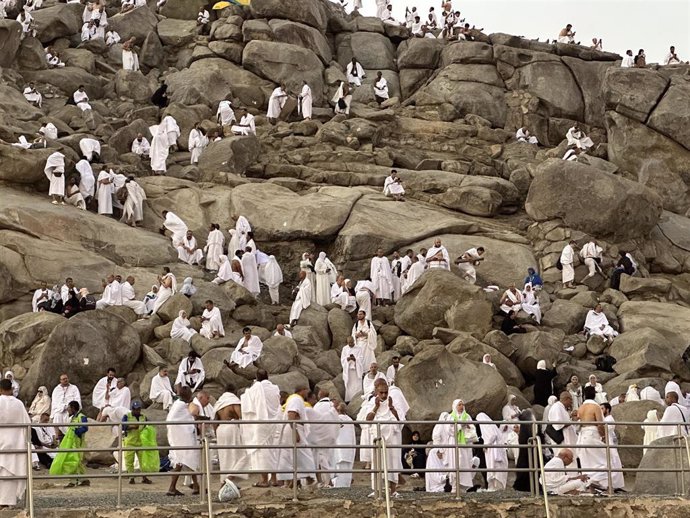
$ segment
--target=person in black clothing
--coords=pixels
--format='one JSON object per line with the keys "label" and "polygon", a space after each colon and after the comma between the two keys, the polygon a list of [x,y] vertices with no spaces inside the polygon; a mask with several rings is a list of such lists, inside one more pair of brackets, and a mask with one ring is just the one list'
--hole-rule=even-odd
{"label": "person in black clothing", "polygon": [[161,108],[168,106],[168,101],[167,90],[168,86],[163,82],[159,87],[154,93],[151,98],[151,102]]}
{"label": "person in black clothing", "polygon": [[612,289],[619,290],[620,284],[620,278],[623,273],[632,276],[635,270],[634,266],[628,256],[626,251],[619,251],[620,257],[611,275],[610,282],[610,286]]}
{"label": "person in black clothing", "polygon": [[543,406],[543,407],[547,406],[549,396],[554,395],[553,384],[552,380],[557,376],[557,374],[554,363],[553,369],[547,369],[545,360],[540,360],[537,365],[534,387],[534,404]]}
{"label": "person in black clothing", "polygon": [[402,451],[402,459],[404,468],[408,467],[412,468],[412,477],[415,478],[424,477],[424,472],[419,470],[424,470],[426,466],[426,444],[421,439],[420,433],[417,431],[413,431],[410,444],[416,445],[420,445],[419,447],[409,448],[404,448]]}
{"label": "person in black clothing", "polygon": [[518,333],[526,333],[527,331],[523,326],[518,324],[515,320],[516,311],[511,311],[504,319],[501,325],[501,330],[507,335]]}
{"label": "person in black clothing", "polygon": [[[534,426],[529,422],[534,421],[534,415],[531,409],[526,409],[519,415],[519,420],[523,422],[527,421],[529,423],[524,423],[520,425],[520,429],[518,435],[518,443],[521,445],[528,445],[529,440],[534,437],[535,429],[541,438],[543,443],[543,437],[538,430],[539,426]],[[513,486],[513,490],[526,492],[530,491],[530,472],[517,472]],[[527,448],[520,448],[519,454],[517,459],[515,467],[519,469],[525,469],[529,468],[529,458],[530,450]]]}

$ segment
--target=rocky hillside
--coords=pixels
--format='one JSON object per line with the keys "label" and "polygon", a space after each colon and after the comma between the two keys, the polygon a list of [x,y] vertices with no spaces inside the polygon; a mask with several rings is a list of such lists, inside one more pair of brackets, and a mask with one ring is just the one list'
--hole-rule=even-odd
{"label": "rocky hillside", "polygon": [[[575,373],[583,380],[594,370],[593,359],[606,351],[619,359],[614,373],[597,372],[612,398],[630,384],[669,379],[675,373],[690,383],[690,372],[681,360],[690,327],[690,222],[687,218],[690,152],[687,111],[690,88],[688,66],[621,70],[619,56],[575,46],[534,42],[505,34],[479,35],[474,43],[408,38],[407,30],[371,18],[351,17],[326,0],[253,0],[251,8],[231,7],[217,13],[208,37],[198,35],[195,19],[203,0],[169,0],[157,15],[154,3],[120,15],[116,4],[108,8],[110,26],[124,39],[135,37],[143,72],[121,71],[121,47],[78,41],[83,5],[46,3],[35,15],[38,37],[20,40],[20,26],[16,21],[0,20],[0,319],[1,364],[13,370],[22,384],[22,398],[29,399],[39,384],[54,385],[65,370],[87,395],[107,364],[126,374],[134,394],[144,398],[157,364],[176,366],[192,347],[202,355],[211,391],[217,395],[229,381],[239,388],[249,386],[253,367],[241,377],[222,366],[246,324],[267,341],[260,362],[285,391],[306,380],[344,394],[339,356],[353,318],[339,308],[314,306],[305,312],[291,339],[269,336],[277,323],[286,322],[300,255],[306,250],[325,251],[348,278],[363,278],[375,249],[397,250],[426,248],[439,236],[454,257],[479,244],[487,249],[487,260],[478,268],[479,286],[520,284],[528,267],[538,267],[547,285],[540,297],[544,324],[511,339],[496,330],[498,293],[488,293],[446,272],[427,273],[396,306],[378,309],[373,316],[379,331],[378,361],[384,368],[396,350],[407,364],[398,381],[412,403],[411,418],[434,418],[460,395],[473,413],[482,410],[497,418],[508,392],[518,394],[522,408],[529,405],[537,360],[557,361],[560,387]],[[165,209],[178,213],[203,245],[210,222],[230,229],[240,214],[252,223],[260,249],[277,256],[285,275],[282,306],[269,306],[232,282],[218,288],[202,270],[179,263],[169,241],[157,233]],[[147,194],[144,227],[133,229],[105,216],[50,204],[43,167],[50,152],[61,149],[72,167],[78,158],[78,141],[87,134],[103,140],[103,165],[138,177]],[[99,293],[101,279],[111,272],[135,275],[137,294],[143,297],[164,265],[170,266],[179,280],[191,275],[200,291],[190,300],[178,295],[154,318],[139,321],[126,307],[82,314],[68,321],[57,315],[29,313],[32,290],[43,280],[52,285],[71,275],[77,284]],[[607,270],[622,249],[633,253],[642,275],[622,278],[621,291],[610,290],[600,275],[573,289],[561,290],[556,261],[568,238],[582,244],[594,236],[605,249]],[[213,128],[218,101],[227,98],[257,114],[257,137],[232,137],[210,144],[197,167],[188,165],[187,136],[195,121]],[[132,139],[166,114],[174,115],[182,130],[178,151],[170,156],[167,176],[155,176],[129,149]],[[315,96],[314,120],[268,123],[264,115],[271,90],[282,81],[295,93],[306,78]],[[227,337],[212,342],[196,335],[191,344],[168,338],[172,319],[185,308],[196,326],[205,299],[212,298],[223,313]],[[330,101],[353,55],[368,73],[363,85],[355,90],[350,117],[334,116]],[[580,336],[586,312],[598,302],[621,335],[611,346]],[[563,163],[566,131],[576,120],[595,142],[595,149],[576,163]],[[24,150],[8,145],[21,135],[32,136],[45,121],[57,125],[60,137],[46,149]],[[399,170],[409,196],[404,204],[382,196],[381,187],[392,166]],[[373,80],[379,69],[388,80],[392,99],[381,109],[374,103]],[[90,118],[64,100],[84,83],[94,112]],[[25,102],[20,90],[31,80],[46,97],[41,111]],[[161,111],[148,100],[162,78],[169,86],[171,105]],[[61,53],[67,67],[48,70],[42,49],[49,44]],[[543,145],[538,147],[514,142],[514,131],[526,125]],[[640,421],[647,412],[632,402],[617,410]],[[480,364],[483,353],[491,353],[499,371]],[[580,264],[575,279],[583,279],[586,269]]]}

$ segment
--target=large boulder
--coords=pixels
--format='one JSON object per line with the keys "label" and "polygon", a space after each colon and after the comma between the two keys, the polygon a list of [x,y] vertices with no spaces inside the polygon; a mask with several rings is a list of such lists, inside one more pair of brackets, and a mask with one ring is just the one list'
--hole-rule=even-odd
{"label": "large boulder", "polygon": [[489,354],[499,373],[508,385],[522,388],[525,384],[524,377],[516,365],[510,360],[494,348],[481,342],[467,333],[458,333],[460,334],[447,345],[447,349],[454,354],[458,354],[466,358],[479,363],[483,363],[484,355]]}
{"label": "large boulder", "polygon": [[24,71],[23,75],[27,81],[34,81],[38,83],[46,83],[54,86],[61,90],[66,96],[72,96],[80,85],[84,85],[85,91],[91,100],[96,100],[102,97],[103,93],[104,81],[101,77],[91,74],[82,68],[65,66],[67,67],[35,71]]}
{"label": "large boulder", "polygon": [[670,138],[681,145],[686,149],[690,150],[690,130],[684,122],[690,114],[686,111],[686,101],[690,95],[690,82],[684,77],[672,77],[670,86],[656,106],[650,116],[647,123],[649,127]]}
{"label": "large boulder", "polygon": [[589,61],[567,56],[562,57],[563,63],[570,69],[581,92],[584,104],[584,122],[593,126],[603,127],[604,123],[605,103],[605,99],[602,95],[602,79],[609,68],[619,68],[616,63],[609,61]]}
{"label": "large boulder", "polygon": [[238,136],[223,139],[217,142],[211,142],[204,150],[202,154],[198,165],[201,170],[209,173],[226,172],[237,174],[243,174],[249,166],[255,162],[259,156],[260,152],[260,145],[258,139],[253,136]]}
{"label": "large boulder", "polygon": [[585,320],[588,310],[579,304],[568,300],[558,299],[553,302],[550,308],[544,315],[542,322],[543,326],[553,327],[561,330],[567,334],[574,334],[579,332],[583,329]]}
{"label": "large boulder", "polygon": [[127,12],[123,14],[117,14],[109,18],[109,27],[120,35],[123,41],[135,37],[137,44],[141,45],[151,33],[155,34],[158,23],[158,19],[155,13],[151,11],[148,7],[144,6]]}
{"label": "large boulder", "polygon": [[140,102],[147,101],[151,96],[153,92],[149,82],[145,76],[140,71],[124,70],[118,70],[115,76],[115,91],[118,96],[127,98]]}
{"label": "large boulder", "polygon": [[324,65],[328,65],[332,58],[332,53],[325,37],[319,30],[304,24],[286,20],[272,19],[268,23],[273,33],[275,40],[281,42],[299,46],[314,51],[321,60]]}
{"label": "large boulder", "polygon": [[[441,40],[426,38],[411,38],[401,43],[397,50],[397,65],[400,70],[405,69],[434,69],[438,62],[439,56],[447,54],[444,48],[445,41]],[[453,46],[463,47],[466,45],[462,45],[452,45]],[[468,43],[470,46],[474,43]]]}
{"label": "large boulder", "polygon": [[45,179],[45,174],[43,170],[46,160],[55,151],[51,149],[45,149],[27,150],[13,146],[0,144],[0,160],[4,166],[0,170],[0,180],[11,183],[32,185],[41,182]]}
{"label": "large boulder", "polygon": [[293,339],[282,336],[273,336],[263,342],[263,347],[261,355],[257,361],[257,365],[261,368],[265,369],[271,375],[287,373],[290,368],[298,366],[299,362],[299,353],[297,345]]}
{"label": "large boulder", "polygon": [[395,324],[408,334],[420,339],[431,338],[434,327],[444,327],[468,332],[481,338],[491,329],[492,306],[482,289],[470,284],[448,271],[433,270],[425,272],[395,305]]}
{"label": "large boulder", "polygon": [[168,18],[160,21],[157,27],[158,35],[161,41],[164,45],[175,46],[181,46],[186,44],[192,42],[197,34],[198,27],[195,20],[181,20]]}
{"label": "large boulder", "polygon": [[275,83],[285,83],[290,90],[298,90],[302,84],[302,80],[306,80],[311,88],[315,104],[319,105],[323,97],[323,63],[312,50],[303,48],[299,46],[285,43],[255,40],[250,42],[244,47],[242,63],[244,68],[257,75]]}
{"label": "large boulder", "polygon": [[22,29],[20,24],[13,20],[2,19],[0,22],[0,67],[7,67],[11,66],[18,51],[21,43],[21,39]]}
{"label": "large boulder", "polygon": [[[534,220],[543,221],[560,218],[566,226],[600,237],[609,237],[620,240],[647,235],[660,219],[662,208],[662,201],[656,193],[635,182],[583,165],[558,159],[550,159],[537,167],[525,204],[526,211]],[[568,188],[562,189],[565,184]]]}
{"label": "large boulder", "polygon": [[81,17],[83,9],[80,4],[60,4],[53,6],[35,10],[31,13],[35,21],[37,34],[37,38],[44,44],[50,43],[58,38],[64,37],[68,38],[81,31],[82,21]]}
{"label": "large boulder", "polygon": [[196,21],[200,9],[207,6],[208,2],[205,0],[167,0],[160,9],[161,15],[167,18],[171,18],[185,20],[192,20]]}
{"label": "large boulder", "polygon": [[26,313],[0,323],[0,360],[5,365],[13,365],[17,359],[22,358],[33,346],[45,341],[54,328],[65,320],[61,315],[47,312]]}
{"label": "large boulder", "polygon": [[483,411],[493,418],[500,418],[507,392],[506,384],[498,372],[480,363],[469,360],[449,352],[440,344],[427,347],[413,358],[396,376],[396,384],[403,392],[411,407],[406,418],[413,420],[436,420],[441,412],[450,412],[453,399],[463,398],[469,413],[473,416]]}
{"label": "large boulder", "polygon": [[669,80],[658,71],[647,68],[634,68],[630,69],[613,67],[606,71],[605,81],[602,90],[605,94],[606,109],[614,110],[623,115],[644,123],[659,100],[668,85]]}
{"label": "large boulder", "polygon": [[[647,450],[639,464],[639,469],[653,469],[653,472],[637,472],[635,479],[635,494],[664,495],[677,495],[677,484],[681,481],[679,477],[683,477],[685,488],[690,487],[690,463],[682,442],[680,447],[678,441],[671,437],[665,437],[650,443],[656,446],[664,446],[668,448],[651,448]],[[682,473],[673,472],[668,468],[683,469]]]}
{"label": "large boulder", "polygon": [[[618,317],[622,331],[626,333],[643,328],[651,328],[663,336],[668,346],[672,347],[675,352],[676,357],[680,357],[686,349],[688,343],[687,338],[690,334],[690,309],[676,304],[659,302],[628,301],[623,303],[619,308]],[[649,337],[648,331],[644,336]]]}
{"label": "large boulder", "polygon": [[396,70],[395,55],[395,48],[389,39],[382,34],[370,32],[357,32],[353,33],[345,33],[340,35],[336,38],[337,52],[337,58],[338,62],[344,69],[354,56],[364,69],[369,70],[378,70],[382,69],[391,70]]}
{"label": "large boulder", "polygon": [[88,393],[104,373],[105,367],[114,367],[118,373],[124,375],[130,372],[139,359],[141,352],[141,344],[138,333],[123,319],[111,313],[103,311],[88,311],[79,314],[59,324],[51,332],[37,360],[31,367],[21,386],[22,399],[31,399],[40,385],[47,384],[51,386],[55,384],[61,374],[66,373],[70,376],[70,381],[80,387],[83,394]]}
{"label": "large boulder", "polygon": [[251,8],[252,12],[256,18],[280,18],[302,23],[309,25],[323,32],[325,32],[328,23],[327,12],[324,6],[319,0],[254,0],[251,4]]}
{"label": "large boulder", "polygon": [[517,366],[528,381],[533,380],[537,369],[537,363],[542,360],[546,361],[548,367],[550,368],[557,358],[562,349],[563,338],[562,334],[539,331],[522,334],[515,334],[510,336],[511,341],[516,349],[511,359]]}
{"label": "large boulder", "polygon": [[[657,414],[660,419],[665,409],[657,402],[647,400],[645,401],[633,401],[613,406],[612,411],[612,415],[617,422],[643,422],[647,417],[647,413],[651,410],[657,410]],[[628,425],[616,424],[615,431],[620,445],[634,445],[639,446],[643,445],[644,431],[640,425]],[[618,452],[624,467],[629,468],[637,468],[643,456],[642,449],[619,448]]]}

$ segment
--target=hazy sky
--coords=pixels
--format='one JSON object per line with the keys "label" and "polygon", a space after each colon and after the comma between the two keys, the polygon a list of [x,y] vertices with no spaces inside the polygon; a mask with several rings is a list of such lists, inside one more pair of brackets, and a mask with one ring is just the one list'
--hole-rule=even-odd
{"label": "hazy sky", "polygon": [[[460,10],[468,23],[484,28],[486,33],[501,32],[533,38],[539,37],[541,41],[556,38],[561,28],[570,22],[576,32],[576,40],[590,46],[592,37],[603,37],[604,50],[624,54],[626,49],[631,49],[635,55],[640,47],[645,49],[648,63],[662,61],[671,45],[675,45],[678,56],[684,61],[690,60],[690,0],[457,0],[453,0],[453,10]],[[441,10],[441,0],[390,0],[393,5],[394,16],[402,22],[406,7],[416,6],[425,17],[431,5],[438,14]],[[363,0],[363,15],[376,16],[375,0]],[[352,0],[348,0],[348,11],[352,5]]]}

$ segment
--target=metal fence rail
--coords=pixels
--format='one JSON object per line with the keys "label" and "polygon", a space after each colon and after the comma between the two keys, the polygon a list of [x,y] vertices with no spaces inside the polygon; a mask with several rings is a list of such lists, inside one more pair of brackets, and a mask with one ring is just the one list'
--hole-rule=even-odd
{"label": "metal fence rail", "polygon": [[[401,431],[404,426],[427,425],[453,425],[453,438],[458,438],[459,423],[450,421],[318,421],[319,425],[346,425],[365,426],[375,430],[370,444],[352,444],[306,445],[298,442],[298,426],[313,424],[308,421],[197,421],[199,441],[196,447],[184,446],[128,447],[123,444],[123,430],[119,423],[107,422],[89,422],[87,427],[117,427],[117,444],[108,448],[48,449],[34,450],[31,441],[31,427],[54,427],[53,423],[10,424],[0,422],[0,433],[6,433],[6,429],[25,431],[27,440],[25,449],[3,450],[3,454],[26,454],[27,476],[1,477],[6,480],[26,479],[27,489],[25,506],[30,517],[35,517],[35,483],[50,480],[117,479],[117,506],[122,507],[122,480],[135,475],[122,470],[124,452],[151,451],[200,450],[201,466],[198,471],[182,471],[184,475],[200,476],[200,503],[208,505],[209,516],[213,518],[212,476],[231,475],[288,474],[292,476],[293,501],[298,501],[298,481],[300,477],[297,461],[298,450],[351,449],[357,451],[372,450],[372,469],[319,469],[317,464],[314,474],[371,474],[374,493],[377,500],[384,499],[390,517],[391,501],[388,480],[389,474],[422,473],[447,473],[455,476],[455,499],[461,499],[460,475],[467,472],[476,473],[498,472],[509,473],[529,473],[530,492],[533,497],[543,496],[547,518],[550,514],[547,493],[540,490],[540,479],[552,470],[545,469],[544,450],[555,447],[575,450],[584,446],[576,444],[543,444],[538,431],[545,425],[579,425],[575,422],[513,421],[462,421],[460,426],[479,425],[529,425],[532,432],[527,444],[496,445],[477,444],[457,444],[457,439],[451,444],[388,444],[380,431],[383,425],[396,425]],[[608,426],[640,426],[646,423],[621,421],[616,423],[604,422],[588,422],[587,426],[604,425],[605,439],[600,445],[586,445],[586,449],[606,449],[607,467],[598,469],[584,468],[589,472],[607,472],[608,492],[612,493],[612,473],[675,473],[676,495],[687,496],[685,474],[690,471],[690,443],[683,433],[688,423],[655,423],[655,426],[675,428],[673,444],[623,445],[611,445]],[[32,456],[34,452],[49,453],[67,452],[90,453],[111,453],[118,466],[117,473],[107,473],[75,475],[34,475],[32,467]],[[291,450],[292,470],[273,469],[269,470],[248,469],[229,472],[221,469],[213,470],[211,453],[222,450],[251,450]],[[281,444],[261,444],[221,445],[213,444],[206,433],[209,427],[222,424],[240,425],[251,424],[281,427]],[[528,449],[528,468],[461,468],[460,453],[463,449],[513,449]],[[417,449],[421,448],[453,449],[455,467],[426,469],[406,468],[398,469],[388,465],[387,450]],[[674,465],[661,468],[614,468],[611,464],[611,449],[638,450],[642,448],[674,450]],[[146,421],[146,425],[157,427],[189,426],[191,422]],[[136,472],[136,476],[156,477],[171,476],[168,472]],[[567,473],[581,473],[583,469],[572,467],[564,470],[553,470]],[[60,428],[84,426],[84,423],[59,423]],[[282,439],[289,432],[289,440]]]}

